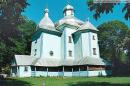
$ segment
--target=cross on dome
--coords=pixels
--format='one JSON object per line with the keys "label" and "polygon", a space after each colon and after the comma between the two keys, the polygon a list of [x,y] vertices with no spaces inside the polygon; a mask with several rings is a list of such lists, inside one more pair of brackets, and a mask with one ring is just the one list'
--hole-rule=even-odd
{"label": "cross on dome", "polygon": [[47,8],[44,10],[45,16],[48,16],[49,12],[49,9]]}
{"label": "cross on dome", "polygon": [[67,4],[70,4],[70,0],[67,0]]}

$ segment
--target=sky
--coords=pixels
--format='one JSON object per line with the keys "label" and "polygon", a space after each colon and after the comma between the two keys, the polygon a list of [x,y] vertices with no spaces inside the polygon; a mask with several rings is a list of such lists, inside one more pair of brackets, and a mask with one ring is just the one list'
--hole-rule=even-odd
{"label": "sky", "polygon": [[[62,18],[63,18],[63,10],[64,8],[67,4],[68,0],[28,0],[28,3],[31,5],[26,8],[24,13],[21,13],[24,15],[28,17],[28,19],[32,20],[36,23],[38,24],[40,21],[44,16],[44,10],[47,6],[49,10],[49,15],[53,22],[56,22]],[[84,21],[86,21],[89,17],[89,21],[94,25],[97,27],[99,25],[105,22],[113,20],[118,20],[122,21],[127,25],[128,25],[130,29],[130,20],[125,20],[124,17],[124,13],[122,13],[122,9],[124,4],[123,3],[119,5],[115,6],[113,13],[110,13],[106,15],[105,13],[101,15],[101,17],[97,20],[96,21],[93,17],[94,12],[89,11],[87,4],[86,5],[87,0],[69,0],[70,4],[74,7],[75,11],[75,16],[80,19]]]}

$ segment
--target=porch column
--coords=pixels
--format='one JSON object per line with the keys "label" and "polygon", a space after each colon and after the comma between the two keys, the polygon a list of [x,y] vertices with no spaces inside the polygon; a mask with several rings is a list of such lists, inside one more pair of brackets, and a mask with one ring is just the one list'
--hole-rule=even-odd
{"label": "porch column", "polygon": [[80,75],[80,65],[79,67],[79,77]]}
{"label": "porch column", "polygon": [[100,66],[101,71],[100,76],[103,76],[102,71],[102,66]]}
{"label": "porch column", "polygon": [[87,65],[87,78],[89,75],[89,67]]}
{"label": "porch column", "polygon": [[10,76],[12,76],[12,68],[14,67],[11,67]]}
{"label": "porch column", "polygon": [[36,76],[36,66],[34,66],[34,76]]}
{"label": "porch column", "polygon": [[63,78],[64,76],[64,65],[63,67]]}
{"label": "porch column", "polygon": [[47,68],[47,78],[48,76],[48,66]]}
{"label": "porch column", "polygon": [[58,70],[58,78],[60,76],[59,73],[60,75],[59,66],[57,72]]}
{"label": "porch column", "polygon": [[73,66],[72,68],[72,78],[73,76]]}
{"label": "porch column", "polygon": [[17,66],[17,76],[19,76],[19,66]]}

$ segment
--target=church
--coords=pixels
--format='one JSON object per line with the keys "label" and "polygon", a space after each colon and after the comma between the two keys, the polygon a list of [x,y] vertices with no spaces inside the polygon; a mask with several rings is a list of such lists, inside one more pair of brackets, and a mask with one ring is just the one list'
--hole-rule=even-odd
{"label": "church", "polygon": [[36,29],[36,31],[32,37],[31,54],[29,55],[15,55],[15,56],[12,62],[11,69],[11,76],[16,77],[25,77],[42,76],[46,77],[48,76],[52,77],[54,76],[71,77],[82,76],[86,77],[97,76],[104,76],[111,75],[112,71],[111,70],[111,64],[105,60],[100,57],[98,41],[98,37],[97,34],[98,30],[89,20],[85,21],[85,22],[75,17],[75,11],[74,7],[69,4],[68,4],[63,8],[63,13],[64,17],[57,22],[55,23],[50,19],[49,14],[49,10],[47,7],[44,11],[44,16],[41,20]]}

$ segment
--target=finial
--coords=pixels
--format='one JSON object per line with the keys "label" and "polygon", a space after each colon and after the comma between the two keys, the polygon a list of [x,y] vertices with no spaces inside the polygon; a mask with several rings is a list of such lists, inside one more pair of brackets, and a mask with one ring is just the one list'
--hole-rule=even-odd
{"label": "finial", "polygon": [[71,5],[70,4],[70,0],[67,0],[67,4]]}
{"label": "finial", "polygon": [[47,2],[45,8],[44,12],[46,13],[50,12],[49,11]]}
{"label": "finial", "polygon": [[48,8],[45,8],[44,12],[45,16],[48,16],[49,10]]}
{"label": "finial", "polygon": [[48,5],[47,2],[45,8],[48,8]]}
{"label": "finial", "polygon": [[44,11],[46,12],[44,13],[48,13],[49,11],[49,9],[47,7]]}

